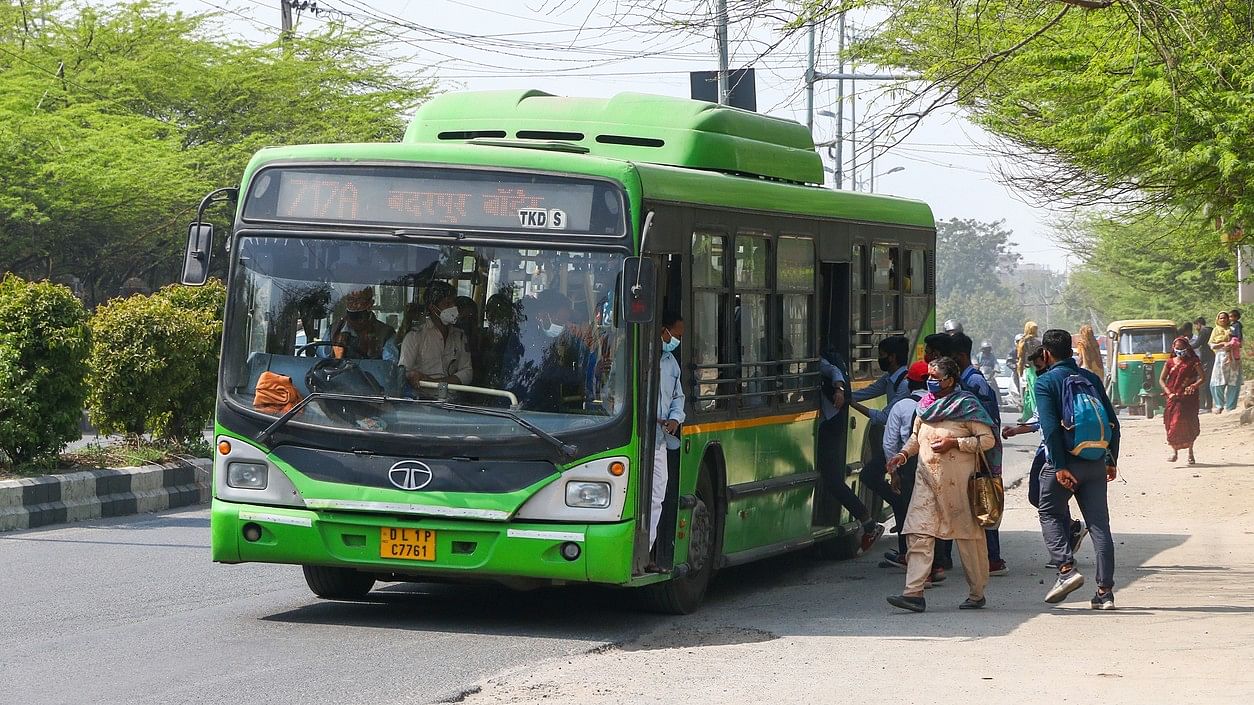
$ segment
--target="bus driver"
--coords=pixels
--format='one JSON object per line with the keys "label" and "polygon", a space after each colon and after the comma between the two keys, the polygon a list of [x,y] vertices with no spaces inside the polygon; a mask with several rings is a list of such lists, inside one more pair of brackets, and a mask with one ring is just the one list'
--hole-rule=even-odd
{"label": "bus driver", "polygon": [[382,359],[385,345],[391,340],[395,333],[393,328],[378,320],[373,312],[374,300],[374,292],[371,286],[351,292],[344,297],[346,312],[346,316],[334,324],[330,336],[333,343],[332,350],[335,358],[370,359]]}

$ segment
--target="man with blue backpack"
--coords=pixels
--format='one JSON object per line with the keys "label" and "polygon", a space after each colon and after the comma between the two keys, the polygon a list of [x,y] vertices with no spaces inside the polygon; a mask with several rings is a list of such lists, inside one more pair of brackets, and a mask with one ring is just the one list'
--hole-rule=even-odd
{"label": "man with blue backpack", "polygon": [[1120,433],[1117,417],[1099,377],[1077,365],[1072,356],[1072,338],[1070,332],[1054,329],[1046,332],[1042,340],[1047,371],[1036,380],[1035,389],[1040,425],[1046,452],[1046,464],[1039,477],[1040,495],[1038,513],[1046,546],[1058,568],[1057,581],[1044,597],[1047,603],[1058,603],[1084,584],[1084,577],[1075,569],[1068,506],[1071,496],[1075,497],[1089,530],[1096,551],[1097,591],[1091,602],[1093,609],[1113,610],[1114,541],[1111,534],[1106,484],[1116,478]]}

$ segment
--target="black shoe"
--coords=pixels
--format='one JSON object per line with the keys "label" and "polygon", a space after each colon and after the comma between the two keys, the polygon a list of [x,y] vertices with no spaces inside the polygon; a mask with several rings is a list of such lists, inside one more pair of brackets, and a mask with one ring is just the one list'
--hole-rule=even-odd
{"label": "black shoe", "polygon": [[1099,610],[1115,610],[1115,606],[1113,594],[1113,590],[1109,590],[1105,592],[1098,591],[1092,599],[1091,604],[1092,609]]}
{"label": "black shoe", "polygon": [[982,598],[977,601],[969,598],[959,605],[959,609],[964,610],[983,609],[986,605],[986,598]]}
{"label": "black shoe", "polygon": [[1072,524],[1071,535],[1071,547],[1073,554],[1078,550],[1089,531],[1088,527],[1078,520],[1074,520]]}
{"label": "black shoe", "polygon": [[924,598],[920,597],[913,597],[902,595],[895,595],[887,597],[887,602],[896,607],[909,611],[919,613],[924,612],[926,608],[926,603]]}

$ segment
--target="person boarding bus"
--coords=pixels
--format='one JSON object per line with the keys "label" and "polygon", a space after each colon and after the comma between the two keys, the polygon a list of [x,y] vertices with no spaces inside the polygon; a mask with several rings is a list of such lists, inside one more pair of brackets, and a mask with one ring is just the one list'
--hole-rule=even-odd
{"label": "person boarding bus", "polygon": [[[680,425],[686,418],[684,408],[686,400],[681,380],[680,366],[674,354],[684,333],[684,321],[678,314],[670,313],[663,316],[661,335],[661,354],[659,364],[659,394],[657,406],[657,427],[655,431],[654,455],[649,522],[649,537],[650,549],[654,550],[669,476],[668,450],[678,450],[680,446],[678,434]],[[649,572],[659,572],[654,561],[645,568]]]}

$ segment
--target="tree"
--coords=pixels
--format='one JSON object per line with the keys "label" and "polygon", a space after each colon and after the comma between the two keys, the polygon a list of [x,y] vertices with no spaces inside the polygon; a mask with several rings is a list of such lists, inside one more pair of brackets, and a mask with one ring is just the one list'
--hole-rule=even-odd
{"label": "tree", "polygon": [[1128,221],[1090,215],[1061,231],[1060,238],[1072,251],[1081,256],[1081,266],[1073,274],[1065,295],[1067,308],[1088,311],[1101,323],[1123,318],[1170,318],[1180,322],[1203,316],[1210,320],[1218,309],[1232,307],[1228,294],[1235,282],[1232,255],[1213,235],[1210,223],[1178,218]]}
{"label": "tree", "polygon": [[1229,230],[1254,225],[1254,154],[1254,119],[1254,4],[1239,0],[1052,0],[988,0],[977,2],[934,0],[843,2],[822,3],[828,12],[847,6],[874,7],[888,14],[878,33],[853,47],[861,61],[913,71],[924,79],[902,86],[905,97],[887,119],[905,130],[921,116],[942,106],[958,106],[971,119],[1000,138],[1005,180],[1049,206],[1102,204],[1141,214],[1181,210],[1192,216],[1220,217]]}
{"label": "tree", "polygon": [[1018,298],[1003,284],[1001,277],[1013,272],[1020,258],[1013,250],[1012,233],[1004,227],[1004,221],[986,222],[956,218],[937,222],[937,318],[941,321],[953,318],[963,321],[964,330],[977,344],[986,339],[992,342],[995,351],[1003,352],[1009,350],[1015,333],[1022,328],[1023,318]]}
{"label": "tree", "polygon": [[252,46],[220,36],[214,15],[174,13],[161,3],[139,2],[97,9],[51,3],[0,8],[0,154],[5,154],[5,168],[0,171],[0,268],[38,278],[72,274],[83,280],[91,305],[108,299],[128,277],[141,277],[153,288],[176,277],[187,224],[202,196],[214,188],[238,182],[247,160],[260,146],[289,143],[396,140],[403,133],[403,115],[432,90],[425,78],[393,76],[381,57],[371,51],[381,36],[334,25],[282,45]]}

